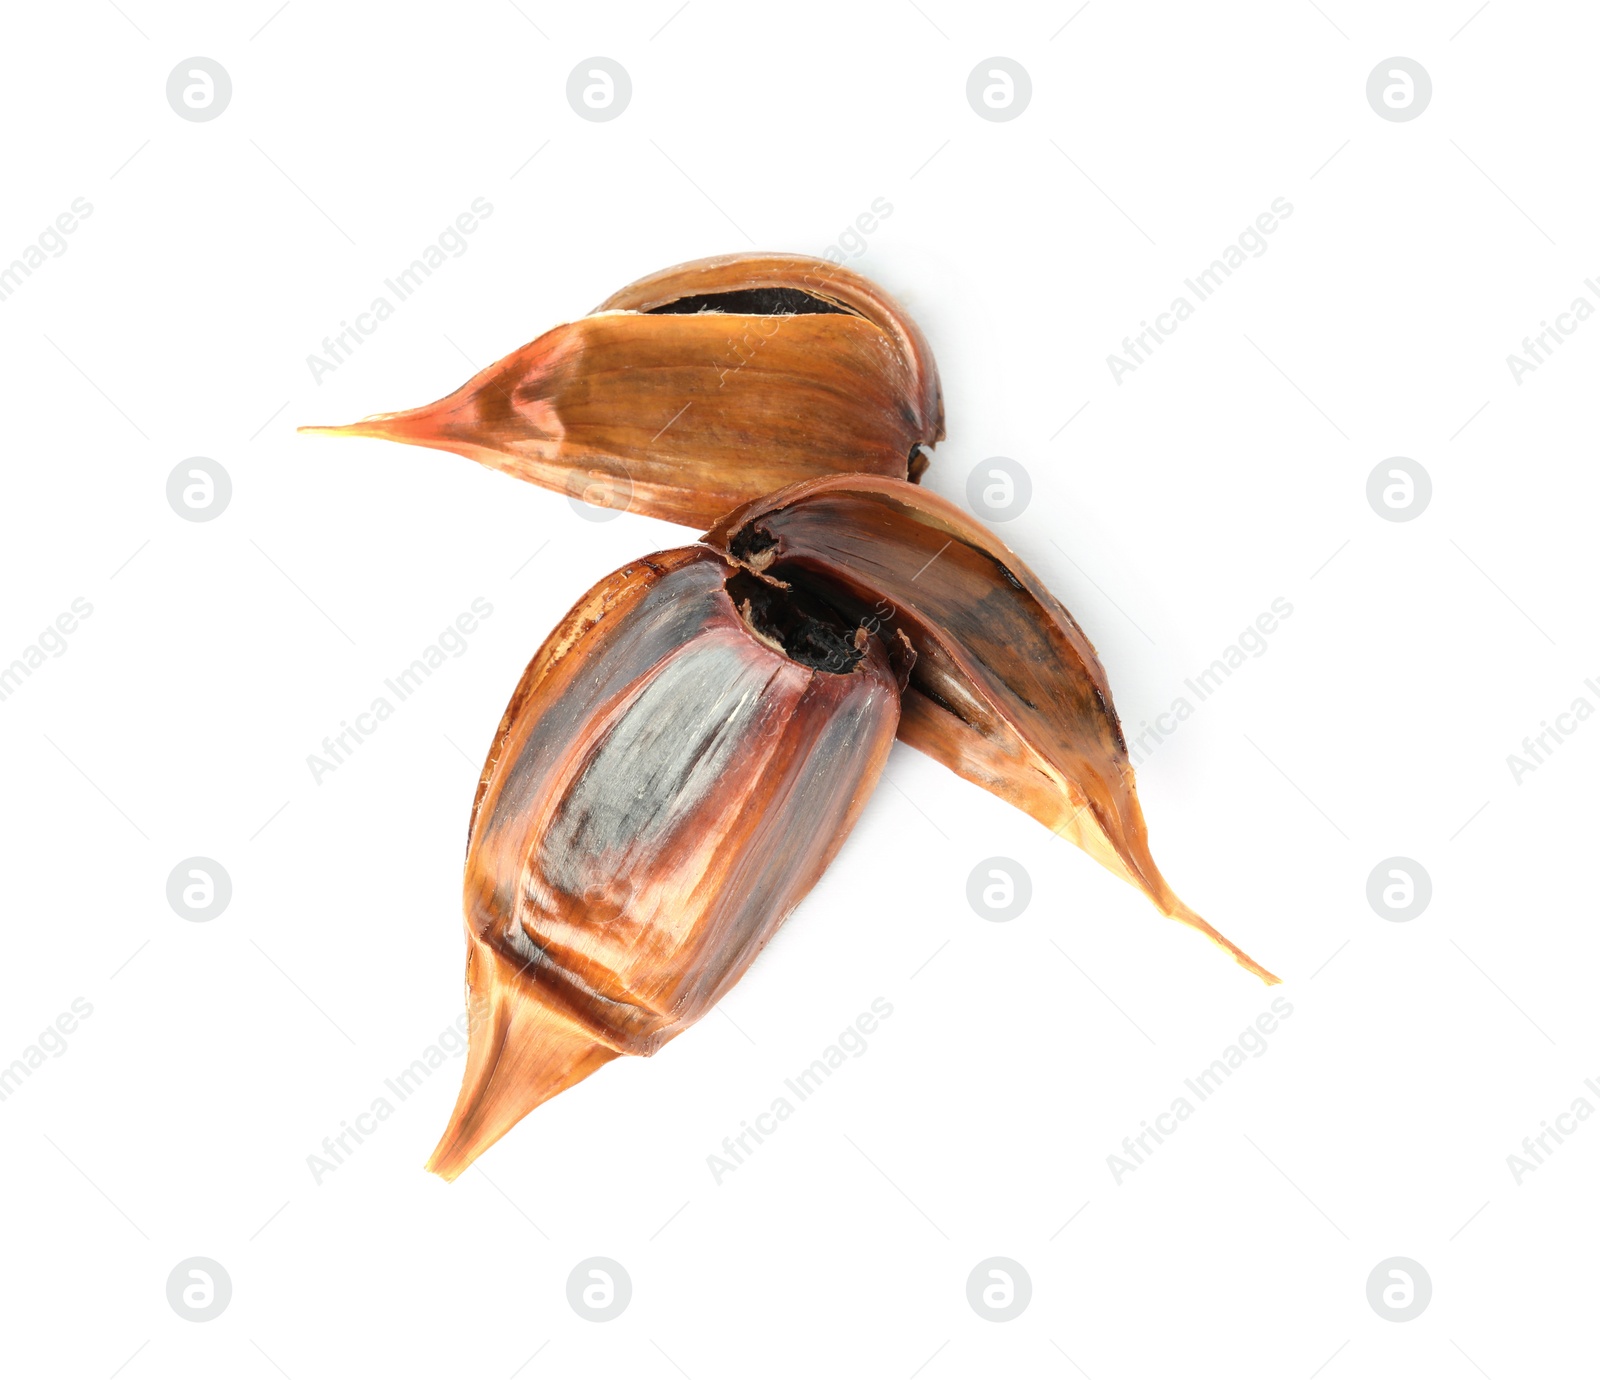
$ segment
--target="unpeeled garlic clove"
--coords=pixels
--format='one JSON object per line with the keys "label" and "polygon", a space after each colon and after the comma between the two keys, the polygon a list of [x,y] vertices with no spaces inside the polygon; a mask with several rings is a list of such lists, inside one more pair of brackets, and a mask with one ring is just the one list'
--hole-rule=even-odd
{"label": "unpeeled garlic clove", "polygon": [[597,584],[548,638],[518,685],[494,739],[474,801],[463,892],[468,942],[469,1056],[459,1101],[428,1168],[451,1180],[528,1112],[621,1054],[649,1055],[697,1020],[734,984],[823,871],[853,826],[892,747],[908,654],[894,659],[882,639],[837,621],[824,606],[732,568],[718,553],[697,546],[637,561]]}
{"label": "unpeeled garlic clove", "polygon": [[381,438],[449,450],[522,479],[593,502],[698,527],[765,493],[814,476],[857,472],[917,478],[928,463],[919,448],[944,438],[943,404],[937,369],[922,331],[894,300],[867,279],[830,261],[805,256],[748,254],[695,261],[651,275],[613,295],[588,317],[557,327],[484,370],[439,402],[338,427],[301,427],[304,432]]}
{"label": "unpeeled garlic clove", "polygon": [[1092,645],[1066,608],[995,534],[936,494],[896,479],[861,475],[813,480],[760,499],[723,518],[701,539],[753,573],[822,598],[845,617],[880,631],[904,633],[917,655],[902,702],[898,737],[1020,808],[1144,892],[1162,913],[1197,929],[1270,985],[1279,981],[1175,896],[1153,861],[1126,746],[1106,676]]}

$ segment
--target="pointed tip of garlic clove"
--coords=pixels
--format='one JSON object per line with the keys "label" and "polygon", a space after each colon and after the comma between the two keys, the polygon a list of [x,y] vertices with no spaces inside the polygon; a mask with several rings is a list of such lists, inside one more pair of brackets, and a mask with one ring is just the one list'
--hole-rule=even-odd
{"label": "pointed tip of garlic clove", "polygon": [[399,412],[374,414],[355,422],[335,425],[303,425],[296,428],[297,433],[328,436],[378,439],[437,447],[447,443],[442,430],[429,415],[431,407]]}
{"label": "pointed tip of garlic clove", "polygon": [[1070,841],[1143,893],[1162,914],[1199,932],[1231,956],[1235,962],[1269,986],[1281,983],[1280,979],[1246,953],[1179,898],[1157,868],[1149,846],[1147,829],[1129,768],[1124,781],[1125,790],[1114,794],[1103,809],[1095,809],[1087,797],[1076,798],[1069,787],[1069,799],[1076,799],[1070,813],[1050,826],[1054,832]]}
{"label": "pointed tip of garlic clove", "polygon": [[1267,986],[1280,985],[1282,980],[1254,959],[1181,901],[1177,901],[1171,909],[1163,911],[1167,916],[1197,930],[1229,954],[1237,964],[1260,979]]}
{"label": "pointed tip of garlic clove", "polygon": [[474,941],[469,959],[469,1048],[463,1085],[449,1122],[425,1169],[451,1182],[534,1108],[577,1083],[619,1055],[617,1050],[594,1039],[586,1030],[530,995],[527,982],[504,957],[483,943]]}

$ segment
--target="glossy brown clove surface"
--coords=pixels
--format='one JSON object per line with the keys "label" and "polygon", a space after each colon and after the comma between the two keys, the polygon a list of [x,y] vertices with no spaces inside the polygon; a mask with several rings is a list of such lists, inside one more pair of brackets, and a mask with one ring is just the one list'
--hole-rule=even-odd
{"label": "glossy brown clove surface", "polygon": [[636,561],[596,585],[548,638],[525,672],[495,736],[473,806],[464,889],[468,944],[469,1052],[462,1093],[428,1168],[451,1180],[529,1111],[621,1054],[649,1055],[697,1020],[734,984],[833,858],[877,781],[893,741],[907,656],[902,646],[893,665],[883,639],[840,622],[817,602],[781,592],[698,546]]}
{"label": "glossy brown clove surface", "polygon": [[847,619],[884,632],[903,633],[916,651],[897,736],[1038,819],[1145,893],[1161,912],[1201,931],[1268,984],[1280,981],[1179,900],[1153,862],[1125,743],[1105,673],[1089,640],[1063,605],[998,537],[951,503],[919,487],[884,477],[848,476],[806,482],[754,502],[718,522],[701,540],[761,577],[822,598]]}
{"label": "glossy brown clove surface", "polygon": [[448,450],[539,485],[591,502],[702,528],[739,505],[794,482],[825,475],[858,472],[916,479],[927,465],[919,445],[932,445],[945,435],[938,371],[922,331],[893,299],[865,278],[830,261],[803,256],[745,254],[696,261],[651,275],[615,294],[588,317],[557,327],[484,370],[438,403],[336,427],[301,427],[303,431],[387,439]]}

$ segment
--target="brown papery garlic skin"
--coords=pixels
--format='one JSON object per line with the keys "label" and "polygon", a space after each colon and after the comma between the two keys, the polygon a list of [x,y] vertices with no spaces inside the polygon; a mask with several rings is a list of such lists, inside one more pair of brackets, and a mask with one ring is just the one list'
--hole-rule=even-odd
{"label": "brown papery garlic skin", "polygon": [[1280,981],[1179,899],[1154,864],[1123,734],[1105,672],[1091,643],[1068,610],[997,536],[944,498],[901,480],[860,475],[808,481],[756,501],[722,519],[701,540],[758,575],[822,597],[845,619],[907,639],[917,655],[903,698],[898,737],[1024,811],[1141,890],[1162,913],[1198,929],[1269,985]]}
{"label": "brown papery garlic skin", "polygon": [[834,621],[826,610],[736,570],[718,554],[699,547],[665,552],[634,563],[595,585],[552,634],[527,668],[495,736],[474,801],[465,874],[469,1051],[459,1102],[427,1168],[452,1180],[529,1111],[620,1055],[649,1055],[703,1016],[739,978],[835,855],[876,783],[894,739],[906,654],[893,663],[882,639]]}
{"label": "brown papery garlic skin", "polygon": [[594,503],[702,528],[739,505],[803,479],[854,472],[918,479],[928,462],[919,448],[944,438],[943,402],[936,365],[923,333],[894,299],[864,277],[825,259],[783,254],[741,254],[698,260],[653,274],[612,295],[589,316],[555,328],[495,363],[439,402],[342,426],[300,428],[306,432],[387,439],[452,451],[524,480]]}

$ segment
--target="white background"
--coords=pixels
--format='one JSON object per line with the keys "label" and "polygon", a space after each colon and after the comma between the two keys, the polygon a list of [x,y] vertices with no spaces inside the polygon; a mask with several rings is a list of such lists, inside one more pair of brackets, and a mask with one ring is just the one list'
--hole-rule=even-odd
{"label": "white background", "polygon": [[[78,998],[94,1012],[0,1108],[6,1198],[0,1367],[26,1376],[810,1376],[1547,1375],[1591,1352],[1598,1130],[1591,1120],[1518,1185],[1505,1158],[1598,1079],[1592,844],[1595,719],[1518,785],[1505,758],[1600,675],[1592,615],[1596,322],[1518,385],[1505,360],[1600,274],[1593,155],[1600,20],[1580,4],[1169,4],[739,3],[366,5],[81,2],[7,15],[5,262],[80,196],[94,212],[0,308],[6,445],[0,660],[9,663],[80,596],[94,613],[0,708],[7,924],[0,984],[0,1060],[11,1061]],[[454,1186],[422,1172],[460,1081],[453,1060],[320,1185],[306,1163],[461,1011],[460,864],[477,766],[520,670],[561,613],[604,572],[693,534],[633,515],[585,522],[562,497],[429,450],[296,436],[293,427],[421,403],[648,270],[749,246],[822,253],[880,196],[894,208],[850,262],[899,296],[930,335],[950,417],[926,484],[960,502],[975,464],[1005,454],[1029,470],[1034,500],[1003,532],[1095,640],[1132,731],[1282,596],[1294,615],[1139,771],[1156,858],[1183,897],[1284,978],[1293,1013],[1245,1068],[1119,1185],[1106,1160],[1269,1005],[1267,989],[1035,823],[904,747],[834,867],[724,1006],[652,1061],[622,1060],[532,1115]],[[869,1046],[719,1186],[705,1161],[876,997],[894,1006]],[[494,608],[468,646],[320,785],[305,759],[479,596]],[[1280,196],[1294,214],[1149,362],[1117,384],[1105,358]],[[493,216],[348,362],[316,384],[305,359],[480,195]],[[564,99],[568,72],[598,54],[631,73],[632,105],[612,123],[580,121]],[[194,54],[222,63],[235,89],[220,119],[186,123],[165,102],[167,73]],[[1028,869],[1033,903],[1008,925],[984,922],[966,904],[968,872],[998,854]],[[234,497],[215,522],[182,522],[164,497],[172,467],[198,454],[228,469]],[[190,924],[167,906],[166,876],[193,854],[223,863],[234,895],[220,919]],[[1369,71],[1399,53],[1432,74],[1432,104],[1411,123],[1380,120],[1364,95]],[[1034,1298],[1014,1323],[984,1321],[965,1301],[972,1266],[999,1254],[1027,1268]],[[998,54],[1028,69],[1033,101],[1013,122],[979,120],[964,96],[969,71]],[[1366,502],[1368,472],[1392,455],[1424,465],[1434,498],[1417,521],[1383,522]],[[1367,874],[1393,854],[1417,859],[1434,882],[1424,915],[1391,924],[1366,903]],[[166,1277],[187,1256],[218,1260],[234,1282],[229,1309],[201,1325],[168,1307]],[[1434,1283],[1428,1311],[1399,1325],[1368,1306],[1366,1277],[1387,1256],[1418,1260]],[[634,1301],[604,1326],[567,1306],[567,1273],[595,1254],[626,1266]]]}

